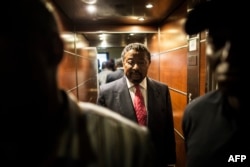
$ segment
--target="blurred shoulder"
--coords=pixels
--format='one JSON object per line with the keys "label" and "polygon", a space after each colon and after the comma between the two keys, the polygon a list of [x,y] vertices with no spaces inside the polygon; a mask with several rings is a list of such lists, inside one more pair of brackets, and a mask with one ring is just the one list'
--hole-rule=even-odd
{"label": "blurred shoulder", "polygon": [[192,107],[203,105],[202,106],[205,104],[207,105],[211,104],[209,105],[220,103],[218,102],[222,99],[222,95],[220,91],[216,90],[214,91],[212,91],[207,93],[192,100],[188,105],[189,108],[193,108]]}
{"label": "blurred shoulder", "polygon": [[71,98],[69,98],[69,113],[67,118],[71,120],[69,125],[73,126],[74,132],[77,132],[79,138],[73,141],[79,141],[80,145],[84,146],[86,148],[84,150],[90,146],[87,152],[88,154],[91,149],[97,158],[97,161],[102,164],[97,166],[101,166],[106,167],[110,166],[129,167],[127,166],[148,167],[152,167],[154,163],[154,156],[152,153],[154,149],[150,136],[149,131],[146,127],[139,126],[139,125],[104,107],[88,102],[78,102],[74,96]]}
{"label": "blurred shoulder", "polygon": [[196,115],[197,116],[201,114],[202,115],[206,114],[204,113],[212,114],[211,111],[212,109],[213,111],[217,110],[218,106],[221,106],[218,104],[221,104],[223,99],[222,96],[221,92],[217,90],[209,92],[204,95],[198,97],[194,99],[189,103],[188,104],[185,109],[184,116],[185,118],[188,114],[189,116],[194,115],[192,116]]}
{"label": "blurred shoulder", "polygon": [[116,128],[125,128],[132,129],[141,133],[148,133],[146,128],[138,125],[130,120],[124,117],[123,117],[115,112],[110,110],[110,109],[92,103],[86,102],[79,102],[79,105],[81,114],[85,115],[88,120],[89,118],[89,121],[97,121],[97,125],[98,123],[101,127],[101,124],[108,124],[113,127]]}
{"label": "blurred shoulder", "polygon": [[68,95],[69,99],[68,100],[69,106],[69,110],[73,113],[78,113],[77,115],[79,116],[79,120],[83,121],[86,126],[88,127],[89,131],[92,131],[99,130],[99,132],[103,134],[112,133],[116,133],[116,135],[120,134],[120,136],[127,135],[131,135],[135,136],[132,138],[131,136],[130,140],[135,140],[139,138],[141,138],[138,140],[147,140],[149,135],[149,132],[147,128],[143,126],[140,126],[134,122],[109,109],[102,106],[97,105],[93,103],[87,102],[81,102],[77,101],[75,97],[71,94]]}

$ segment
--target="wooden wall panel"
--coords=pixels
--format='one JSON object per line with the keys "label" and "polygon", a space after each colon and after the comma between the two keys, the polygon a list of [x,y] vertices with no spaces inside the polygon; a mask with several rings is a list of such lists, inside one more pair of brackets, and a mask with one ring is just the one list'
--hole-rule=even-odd
{"label": "wooden wall panel", "polygon": [[205,44],[206,46],[205,42],[201,42],[200,45],[200,68],[199,66],[200,70],[199,68],[200,72],[200,95],[204,95],[206,92],[207,88],[206,73],[207,66],[206,63],[207,58],[205,52],[206,47]]}
{"label": "wooden wall panel", "polygon": [[182,121],[184,110],[187,104],[186,101],[186,95],[172,90],[170,90],[170,93],[172,101],[172,105],[174,117],[174,124],[175,128],[178,132],[179,133],[183,135],[181,124],[182,124]]}
{"label": "wooden wall panel", "polygon": [[155,55],[151,56],[151,63],[148,70],[148,76],[156,80],[160,80],[159,73],[159,57],[158,55]]}
{"label": "wooden wall panel", "polygon": [[58,71],[58,81],[59,87],[64,89],[69,92],[73,93],[79,101],[84,101],[89,102],[96,103],[97,93],[97,51],[95,47],[88,47],[88,44],[84,38],[80,35],[73,32],[63,32],[62,35],[65,44],[64,47],[64,55],[63,60],[60,65]]}
{"label": "wooden wall panel", "polygon": [[80,56],[77,56],[77,81],[78,85],[77,85],[79,93],[78,93],[80,102],[81,101],[90,102],[96,103],[97,95],[97,67],[97,52],[96,48],[92,47],[84,47],[86,48],[82,48],[80,52],[79,50]]}
{"label": "wooden wall panel", "polygon": [[147,46],[151,53],[152,54],[159,53],[159,38],[158,33],[154,33],[156,34],[149,34],[147,37]]}
{"label": "wooden wall panel", "polygon": [[159,45],[160,49],[160,52],[164,52],[170,50],[178,48],[178,47],[186,45],[187,40],[186,39],[186,34],[183,30],[183,19],[181,19],[174,21],[170,22],[167,24],[161,27],[160,36],[160,41]]}
{"label": "wooden wall panel", "polygon": [[176,153],[177,157],[175,158],[177,158],[175,167],[185,167],[186,165],[186,154],[185,150],[184,139],[177,133],[175,133],[176,147]]}
{"label": "wooden wall panel", "polygon": [[185,48],[180,48],[180,49],[165,53],[160,55],[160,81],[161,81],[167,84],[171,87],[180,91],[186,92],[187,90],[187,49]]}
{"label": "wooden wall panel", "polygon": [[65,52],[64,55],[63,59],[59,66],[58,71],[58,81],[59,87],[64,89],[66,90],[70,90],[75,88],[76,86],[76,68],[75,64],[76,60],[74,55]]}
{"label": "wooden wall panel", "polygon": [[90,81],[92,82],[87,82],[83,85],[79,85],[78,90],[79,101],[90,102],[95,104],[96,103],[97,95],[97,88],[93,88],[94,85],[95,87],[96,83],[93,83],[97,81]]}

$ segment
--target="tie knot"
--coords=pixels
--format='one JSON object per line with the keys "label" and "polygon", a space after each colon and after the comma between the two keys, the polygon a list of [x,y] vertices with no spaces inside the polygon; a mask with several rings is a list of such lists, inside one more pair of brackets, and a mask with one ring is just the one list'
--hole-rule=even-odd
{"label": "tie knot", "polygon": [[135,85],[135,92],[138,93],[140,92],[141,95],[141,92],[140,85]]}
{"label": "tie knot", "polygon": [[140,85],[134,85],[136,89],[140,89]]}

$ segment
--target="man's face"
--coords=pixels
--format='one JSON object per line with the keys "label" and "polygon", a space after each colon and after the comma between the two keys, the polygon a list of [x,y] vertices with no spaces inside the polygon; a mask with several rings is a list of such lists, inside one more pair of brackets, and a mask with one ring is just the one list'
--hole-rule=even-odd
{"label": "man's face", "polygon": [[227,61],[230,48],[230,43],[231,42],[227,41],[221,46],[219,46],[214,43],[214,39],[210,37],[207,38],[206,54],[208,58],[209,64],[211,68],[214,72],[216,76],[216,78],[218,82],[222,82],[226,81],[228,76],[227,76],[229,69],[230,62],[228,60]]}
{"label": "man's face", "polygon": [[147,56],[145,52],[136,51],[134,50],[130,50],[125,54],[123,62],[124,72],[127,77],[131,83],[137,84],[141,82],[147,75],[147,73],[150,63]]}
{"label": "man's face", "polygon": [[215,79],[217,80],[219,88],[223,89],[224,90],[228,93],[232,95],[239,95],[237,94],[241,92],[242,85],[246,82],[242,82],[246,76],[244,76],[245,70],[242,69],[246,68],[244,66],[246,60],[243,59],[241,52],[242,49],[239,44],[236,43],[228,33],[222,31],[218,31],[215,33],[211,33],[207,39],[207,43],[206,52],[208,58],[209,64],[215,75]]}

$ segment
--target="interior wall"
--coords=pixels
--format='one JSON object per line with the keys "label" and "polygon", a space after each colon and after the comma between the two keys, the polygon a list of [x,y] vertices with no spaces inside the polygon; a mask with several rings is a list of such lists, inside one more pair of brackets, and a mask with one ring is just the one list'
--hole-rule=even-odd
{"label": "interior wall", "polygon": [[169,21],[164,23],[163,25],[159,27],[159,32],[148,41],[148,46],[152,54],[152,62],[148,73],[149,77],[153,78],[162,82],[168,85],[170,89],[170,93],[172,101],[172,105],[174,117],[174,122],[176,141],[177,160],[176,167],[184,167],[186,158],[184,144],[184,139],[181,127],[182,116],[187,103],[187,40],[187,36],[183,30],[183,24],[185,20],[187,12],[187,5],[185,2],[176,12],[174,15],[179,17],[174,18]]}
{"label": "interior wall", "polygon": [[[60,12],[56,11],[56,17],[60,23],[59,26],[61,32],[61,36],[64,41],[64,56],[62,61],[59,66],[58,71],[58,86],[63,89],[75,95],[76,98],[80,101],[90,102],[95,103],[97,98],[97,76],[98,68],[97,55],[97,51],[96,47],[90,47],[88,42],[82,35],[75,32],[73,24],[65,17]],[[56,8],[53,9],[56,10]]]}
{"label": "interior wall", "polygon": [[97,61],[97,51],[96,47],[89,47],[87,42],[80,34],[66,32],[62,32],[62,36],[64,34],[71,35],[73,40],[69,41],[65,40],[64,56],[63,60],[60,65],[58,71],[58,79],[59,87],[64,89],[69,92],[73,93],[77,98],[78,100],[87,102],[91,102],[95,103],[97,98],[97,71],[98,66]]}

